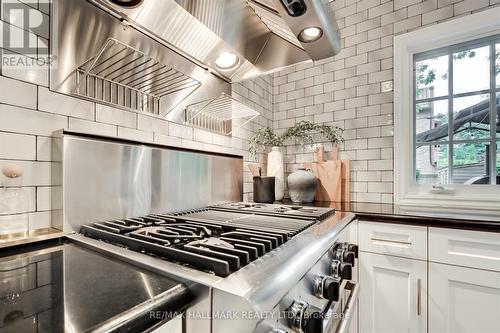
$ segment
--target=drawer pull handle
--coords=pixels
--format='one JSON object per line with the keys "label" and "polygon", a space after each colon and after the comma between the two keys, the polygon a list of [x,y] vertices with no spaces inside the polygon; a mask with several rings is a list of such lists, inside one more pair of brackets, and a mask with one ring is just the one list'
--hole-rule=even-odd
{"label": "drawer pull handle", "polygon": [[417,315],[420,316],[421,314],[421,278],[417,279]]}
{"label": "drawer pull handle", "polygon": [[371,241],[378,242],[391,243],[408,246],[411,246],[412,244],[411,242],[399,241],[393,240],[389,240],[377,238],[371,238]]}

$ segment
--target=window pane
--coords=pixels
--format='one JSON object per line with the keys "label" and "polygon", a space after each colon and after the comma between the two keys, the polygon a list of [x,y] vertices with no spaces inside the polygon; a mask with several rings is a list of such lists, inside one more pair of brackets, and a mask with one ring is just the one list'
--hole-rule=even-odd
{"label": "window pane", "polygon": [[448,184],[448,145],[444,144],[442,145],[421,146],[416,148],[416,184]]}
{"label": "window pane", "polygon": [[457,140],[463,140],[485,138],[490,138],[490,111],[489,94],[483,94],[481,95],[476,95],[453,99],[453,122],[454,138]]}
{"label": "window pane", "polygon": [[489,149],[487,143],[465,143],[463,144],[455,144],[453,154],[453,183],[458,184],[489,184],[489,178],[487,174],[487,156]]}
{"label": "window pane", "polygon": [[500,138],[500,93],[497,93],[496,96],[496,134],[497,132],[496,136]]}
{"label": "window pane", "polygon": [[435,97],[448,95],[448,55],[432,58],[416,62],[415,71],[416,69],[416,96],[417,100],[422,99]]}
{"label": "window pane", "polygon": [[489,88],[490,69],[489,68],[489,46],[466,50],[459,52],[453,54],[453,94],[475,91]]}
{"label": "window pane", "polygon": [[496,169],[497,179],[496,184],[499,185],[500,185],[500,145],[498,144],[497,143],[496,158]]}
{"label": "window pane", "polygon": [[419,103],[416,106],[416,142],[425,142],[442,141],[448,139],[448,100],[442,100],[433,102]]}
{"label": "window pane", "polygon": [[496,86],[497,88],[500,87],[500,44],[496,44],[496,50],[495,54],[496,62],[495,70],[496,74]]}

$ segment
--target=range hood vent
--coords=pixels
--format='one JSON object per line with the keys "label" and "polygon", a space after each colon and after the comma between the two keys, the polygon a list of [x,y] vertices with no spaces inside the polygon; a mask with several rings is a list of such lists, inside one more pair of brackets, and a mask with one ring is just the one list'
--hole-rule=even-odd
{"label": "range hood vent", "polygon": [[[51,49],[56,57],[50,68],[50,89],[61,93],[77,95],[96,101],[127,109],[155,114],[175,123],[186,123],[226,134],[232,132],[228,126],[214,126],[206,124],[238,124],[254,117],[259,113],[231,98],[231,83],[275,71],[301,62],[321,59],[337,54],[340,49],[338,30],[329,4],[323,0],[307,0],[307,11],[299,11],[299,15],[290,15],[290,3],[285,0],[146,0],[142,1],[120,0],[77,0],[71,1],[54,1],[51,10]],[[309,27],[321,29],[322,33],[318,39],[305,43],[297,38]],[[238,57],[237,66],[225,68],[217,61],[225,53]],[[305,0],[293,0],[302,4]]]}
{"label": "range hood vent", "polygon": [[75,94],[84,97],[115,106],[140,111],[159,114],[160,98],[167,95],[183,91],[186,97],[200,86],[200,82],[172,68],[136,49],[109,37],[103,46],[96,55],[88,60],[76,69],[76,85]]}
{"label": "range hood vent", "polygon": [[259,115],[259,113],[251,108],[239,102],[224,92],[215,98],[204,101],[188,106],[185,110],[185,123],[197,127],[210,130],[221,134],[230,135],[232,132],[232,125],[236,122],[238,122],[237,127],[241,127]]}

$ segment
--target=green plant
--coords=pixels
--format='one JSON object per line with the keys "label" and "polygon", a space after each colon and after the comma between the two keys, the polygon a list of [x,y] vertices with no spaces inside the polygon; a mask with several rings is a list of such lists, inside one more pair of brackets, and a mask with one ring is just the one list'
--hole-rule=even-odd
{"label": "green plant", "polygon": [[284,138],[283,134],[279,135],[275,134],[269,126],[264,128],[260,128],[250,139],[249,152],[251,157],[254,159],[259,150],[262,150],[266,146],[283,146],[285,138]]}
{"label": "green plant", "polygon": [[270,127],[260,128],[250,139],[249,153],[252,158],[255,159],[256,154],[266,146],[283,146],[285,141],[288,139],[295,139],[295,142],[303,146],[314,144],[314,135],[319,134],[334,144],[337,144],[344,141],[342,134],[343,130],[337,126],[323,125],[325,124],[319,125],[306,121],[300,121],[300,122],[289,128],[281,134],[275,134]]}

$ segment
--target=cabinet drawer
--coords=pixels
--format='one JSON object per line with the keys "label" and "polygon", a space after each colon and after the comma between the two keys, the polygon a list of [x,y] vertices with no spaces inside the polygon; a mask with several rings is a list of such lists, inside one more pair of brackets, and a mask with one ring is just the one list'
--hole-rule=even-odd
{"label": "cabinet drawer", "polygon": [[429,230],[429,255],[430,261],[444,263],[489,270],[500,271],[500,233],[440,228],[431,228]]}
{"label": "cabinet drawer", "polygon": [[361,251],[371,252],[390,255],[412,258],[416,259],[427,260],[427,227],[400,224],[382,223],[366,221],[359,221],[359,247]]}

